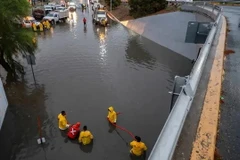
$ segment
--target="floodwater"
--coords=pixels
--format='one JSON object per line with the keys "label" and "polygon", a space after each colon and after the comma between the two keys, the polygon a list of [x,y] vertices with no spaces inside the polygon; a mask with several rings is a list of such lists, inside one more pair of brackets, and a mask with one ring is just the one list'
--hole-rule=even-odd
{"label": "floodwater", "polygon": [[[31,68],[26,65],[26,76],[17,82],[6,82],[5,87],[7,96],[10,104],[8,110],[0,135],[0,154],[2,160],[45,160],[43,159],[52,160],[80,159],[87,160],[125,160],[130,159],[129,154],[129,146],[125,143],[129,143],[132,139],[130,135],[123,131],[118,129],[114,131],[109,130],[109,126],[106,119],[107,109],[110,105],[114,106],[117,112],[121,112],[118,118],[118,124],[131,131],[132,133],[141,137],[148,147],[147,157],[148,156],[165,122],[169,113],[171,95],[167,92],[171,91],[175,75],[184,76],[189,74],[192,66],[191,61],[180,55],[156,44],[130,31],[119,24],[114,23],[110,26],[105,28],[92,25],[91,14],[78,11],[69,16],[72,18],[67,24],[60,24],[44,34],[38,34],[39,49],[36,54],[36,65],[33,66],[37,85],[34,84]],[[82,125],[87,125],[94,136],[94,141],[92,146],[82,147],[76,142],[68,140],[63,132],[59,131],[57,123],[57,116],[62,110],[66,110],[68,120],[71,124],[80,121]],[[37,141],[39,135],[38,125],[42,130],[42,136],[46,138],[46,143],[38,146]],[[87,28],[84,29],[82,22],[84,14],[87,18]],[[42,122],[38,123],[37,118]],[[21,63],[26,63],[24,59]]]}
{"label": "floodwater", "polygon": [[239,100],[240,91],[239,87],[240,77],[239,70],[240,72],[240,47],[239,49],[240,43],[240,29],[238,25],[240,22],[240,7],[236,7],[224,6],[223,9],[223,14],[227,19],[230,32],[228,32],[227,39],[226,49],[230,49],[236,52],[227,56],[226,57],[224,69],[225,69],[225,74],[222,88],[223,92],[222,96],[224,97],[224,102],[221,106],[221,111],[219,127],[219,134],[218,138],[217,143],[218,150],[223,159],[232,160],[236,160],[240,159],[240,153],[239,155],[240,145],[240,135],[239,137],[240,129],[239,125],[240,117],[240,98]]}

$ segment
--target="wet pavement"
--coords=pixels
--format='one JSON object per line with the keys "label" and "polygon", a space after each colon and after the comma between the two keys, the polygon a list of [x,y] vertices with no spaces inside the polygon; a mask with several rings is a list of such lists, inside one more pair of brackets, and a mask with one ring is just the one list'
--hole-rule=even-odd
{"label": "wet pavement", "polygon": [[[189,74],[192,64],[190,60],[128,30],[121,25],[114,23],[108,28],[92,26],[91,13],[84,13],[77,11],[71,15],[72,19],[67,24],[60,24],[45,33],[40,33],[38,37],[39,49],[36,54],[36,65],[33,67],[35,74],[37,85],[34,85],[31,68],[26,65],[26,76],[17,82],[6,82],[5,87],[6,93],[10,104],[0,134],[0,151],[1,159],[6,160],[41,160],[45,159],[50,160],[80,159],[89,160],[125,160],[130,159],[129,154],[129,148],[126,143],[132,140],[128,134],[120,130],[110,131],[109,126],[106,120],[107,108],[111,105],[115,106],[116,111],[122,113],[118,118],[118,124],[130,130],[133,134],[141,136],[148,147],[147,157],[148,156],[169,114],[171,95],[167,93],[172,89],[173,81],[175,75],[184,76]],[[74,123],[78,121],[87,126],[94,136],[94,140],[93,145],[84,148],[73,141],[69,141],[63,132],[59,131],[57,124],[57,116],[61,110],[66,110],[68,119],[70,123]],[[47,142],[42,146],[37,144],[37,139],[39,136],[38,123],[37,118],[41,119],[42,135],[46,138]],[[87,18],[87,28],[83,27],[82,21],[84,14]],[[21,62],[26,63],[24,59]]]}
{"label": "wet pavement", "polygon": [[238,26],[240,15],[240,7],[231,7],[223,6],[223,13],[227,19],[230,32],[228,32],[227,42],[226,49],[234,50],[236,52],[233,54],[231,54],[226,57],[225,66],[225,74],[222,88],[223,92],[222,96],[224,97],[224,102],[221,106],[219,129],[219,133],[217,142],[218,152],[222,156],[224,160],[236,160],[240,159],[240,153],[239,155],[240,145],[240,137],[239,135],[240,131],[239,127],[240,115],[240,102],[239,98],[240,92],[239,86],[240,78],[239,69],[240,71],[240,47],[239,49],[240,43],[240,29]]}

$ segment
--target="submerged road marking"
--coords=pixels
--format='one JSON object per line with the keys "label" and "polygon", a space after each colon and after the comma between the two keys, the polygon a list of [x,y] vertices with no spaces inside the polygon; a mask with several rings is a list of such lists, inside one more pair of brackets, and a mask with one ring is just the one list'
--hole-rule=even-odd
{"label": "submerged road marking", "polygon": [[222,16],[223,24],[222,22],[222,27],[221,29],[215,56],[211,71],[208,85],[203,106],[203,108],[200,119],[197,131],[196,138],[193,144],[193,147],[190,160],[214,160],[214,155],[216,142],[218,123],[220,105],[221,89],[222,85],[223,67],[224,55],[226,36],[226,28],[227,30],[226,24],[226,20],[224,16]]}

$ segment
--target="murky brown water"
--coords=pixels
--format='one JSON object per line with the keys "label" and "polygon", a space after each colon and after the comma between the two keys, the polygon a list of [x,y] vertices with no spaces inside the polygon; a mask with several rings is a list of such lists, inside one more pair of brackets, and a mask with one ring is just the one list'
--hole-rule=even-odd
{"label": "murky brown water", "polygon": [[[156,44],[128,30],[121,25],[115,24],[107,28],[92,26],[91,17],[89,13],[84,14],[86,15],[88,22],[86,31],[82,24],[83,13],[78,12],[72,16],[75,19],[66,24],[57,25],[51,32],[38,36],[39,50],[36,55],[36,65],[34,68],[37,84],[35,87],[30,67],[26,66],[26,75],[23,81],[12,83],[8,82],[5,86],[10,105],[0,135],[0,152],[1,158],[15,160],[41,160],[45,159],[52,160],[56,159],[60,160],[73,159],[96,160],[124,160],[129,159],[129,147],[125,144],[132,140],[128,134],[120,130],[114,131],[110,134],[108,124],[106,120],[107,108],[112,104],[118,112],[122,112],[118,119],[118,124],[128,129],[135,134],[141,136],[148,147],[148,154],[149,154],[163,126],[168,115],[171,95],[167,92],[171,90],[175,74],[182,76],[188,75],[192,66],[190,60]],[[60,132],[57,125],[57,116],[61,110],[67,110],[68,120],[72,123],[79,121],[84,125],[87,125],[94,135],[94,143],[92,147],[88,148],[81,148],[76,142],[72,142],[67,139],[65,135]],[[42,121],[43,136],[47,139],[47,143],[43,146],[38,145],[36,141],[38,137],[37,117],[39,116]]]}

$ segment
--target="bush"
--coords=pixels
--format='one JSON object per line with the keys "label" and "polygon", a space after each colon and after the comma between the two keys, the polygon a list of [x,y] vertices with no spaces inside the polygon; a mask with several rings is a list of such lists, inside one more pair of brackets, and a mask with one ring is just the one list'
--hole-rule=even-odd
{"label": "bush", "polygon": [[166,0],[129,0],[130,11],[130,15],[131,15],[135,18],[141,17],[144,16],[157,12],[166,8],[167,4]]}
{"label": "bush", "polygon": [[[121,0],[112,0],[112,7],[113,9],[120,5],[121,4]],[[110,4],[111,0],[105,0],[106,4],[110,7]]]}

